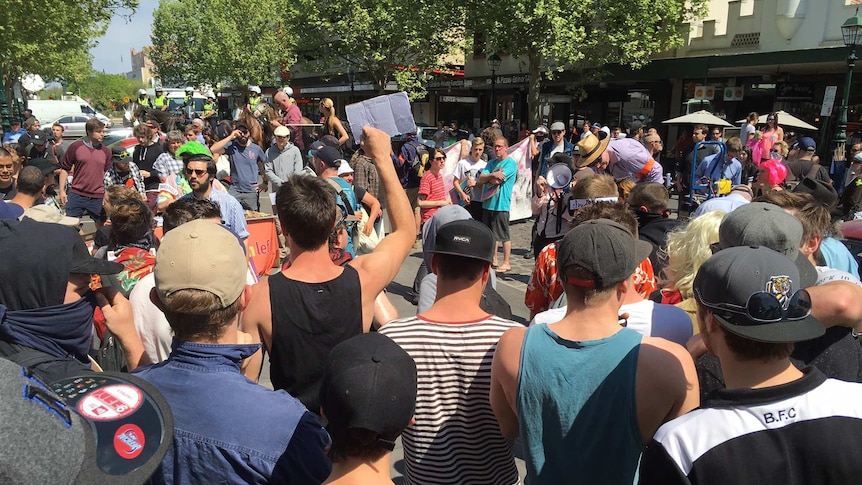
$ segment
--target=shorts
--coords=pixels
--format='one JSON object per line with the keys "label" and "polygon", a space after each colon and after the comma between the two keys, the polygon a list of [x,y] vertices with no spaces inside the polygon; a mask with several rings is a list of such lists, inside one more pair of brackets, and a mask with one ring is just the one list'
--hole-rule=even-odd
{"label": "shorts", "polygon": [[483,223],[490,228],[496,242],[505,242],[510,240],[509,221],[509,211],[499,211],[485,210],[483,213]]}
{"label": "shorts", "polygon": [[70,217],[79,218],[86,214],[96,223],[104,223],[107,219],[103,206],[103,198],[93,198],[77,194],[70,190],[65,208],[66,215]]}
{"label": "shorts", "polygon": [[415,212],[419,210],[418,201],[418,197],[419,187],[409,188],[404,189],[410,203],[412,209]]}

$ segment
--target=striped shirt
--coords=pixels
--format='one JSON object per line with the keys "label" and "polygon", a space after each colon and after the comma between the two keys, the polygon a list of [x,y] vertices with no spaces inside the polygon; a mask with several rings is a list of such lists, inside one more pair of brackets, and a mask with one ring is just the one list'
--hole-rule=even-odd
{"label": "striped shirt", "polygon": [[426,321],[419,316],[392,321],[380,329],[381,333],[393,339],[415,360],[418,374],[418,391],[415,414],[415,425],[406,429],[402,435],[406,468],[406,484],[444,483],[449,484],[513,484],[518,482],[518,474],[514,459],[512,443],[502,436],[489,402],[492,358],[499,338],[506,330],[522,326],[512,321],[489,315],[485,320],[461,323],[439,323]]}

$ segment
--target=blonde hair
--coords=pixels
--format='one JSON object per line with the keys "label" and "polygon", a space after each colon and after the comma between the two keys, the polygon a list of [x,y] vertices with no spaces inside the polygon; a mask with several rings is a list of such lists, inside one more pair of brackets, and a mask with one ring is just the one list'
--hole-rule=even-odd
{"label": "blonde hair", "polygon": [[688,299],[693,297],[692,285],[698,269],[712,255],[711,244],[718,242],[719,238],[719,227],[725,215],[725,212],[716,210],[704,214],[691,221],[688,225],[681,229],[669,233],[666,252],[668,263],[666,270],[667,276],[663,282],[665,286],[674,286],[680,293],[683,299]]}
{"label": "blonde hair", "polygon": [[336,133],[335,120],[337,117],[335,111],[334,101],[330,98],[323,98],[320,102],[329,112],[326,118],[326,126],[329,133]]}

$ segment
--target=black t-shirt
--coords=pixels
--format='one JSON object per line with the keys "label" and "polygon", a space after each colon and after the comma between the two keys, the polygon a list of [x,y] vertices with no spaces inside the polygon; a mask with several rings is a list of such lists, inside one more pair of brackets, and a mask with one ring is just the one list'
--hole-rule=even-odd
{"label": "black t-shirt", "polygon": [[3,200],[10,200],[17,194],[17,190],[14,178],[9,187],[4,188],[0,187],[0,194]]}
{"label": "black t-shirt", "polygon": [[146,147],[139,145],[134,148],[133,160],[140,170],[149,172],[150,176],[144,178],[145,189],[148,191],[153,190],[158,190],[160,180],[157,172],[153,166],[155,161],[163,151],[162,145],[157,142],[152,145]]}

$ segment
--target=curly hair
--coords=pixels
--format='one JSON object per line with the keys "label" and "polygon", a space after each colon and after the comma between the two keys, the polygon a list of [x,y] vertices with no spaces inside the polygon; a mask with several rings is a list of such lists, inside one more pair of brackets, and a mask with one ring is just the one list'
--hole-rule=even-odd
{"label": "curly hair", "polygon": [[682,228],[668,234],[666,254],[668,265],[665,269],[666,276],[663,282],[664,286],[674,286],[680,293],[683,299],[693,298],[693,292],[692,285],[698,269],[712,254],[710,245],[719,241],[719,227],[725,215],[724,211],[712,211],[698,217]]}

